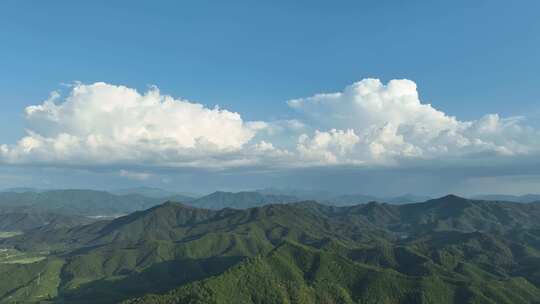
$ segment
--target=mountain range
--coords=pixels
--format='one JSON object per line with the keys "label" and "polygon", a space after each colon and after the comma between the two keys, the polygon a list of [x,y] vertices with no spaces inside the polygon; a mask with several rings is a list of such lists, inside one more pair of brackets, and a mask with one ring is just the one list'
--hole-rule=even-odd
{"label": "mountain range", "polygon": [[[540,204],[516,203],[467,199],[451,195],[421,203],[399,205],[375,202],[342,207],[323,204],[313,201],[271,204],[245,209],[206,209],[173,202],[168,202],[118,218],[71,227],[60,227],[52,229],[32,229],[22,234],[0,240],[0,247],[35,260],[31,263],[2,263],[0,254],[0,275],[14,274],[13,279],[0,281],[0,300],[7,303],[48,301],[56,303],[269,303],[537,303],[540,293]],[[216,195],[216,207],[226,201],[222,195]]]}
{"label": "mountain range", "polygon": [[492,194],[488,194],[486,195],[480,195],[472,196],[473,199],[486,200],[506,201],[511,202],[529,203],[536,202],[540,202],[540,194],[536,194],[514,195],[510,195]]}
{"label": "mountain range", "polygon": [[91,223],[96,221],[88,217],[69,215],[59,214],[44,212],[27,212],[19,210],[17,211],[0,211],[0,231],[15,232],[19,232],[26,231],[38,228],[57,229],[55,228],[73,227]]}
{"label": "mountain range", "polygon": [[[125,214],[151,207],[167,201],[181,202],[195,207],[213,209],[231,208],[240,209],[255,207],[273,203],[287,203],[308,200],[313,200],[324,204],[336,206],[347,206],[375,201],[393,204],[405,204],[428,201],[431,197],[422,195],[406,194],[398,196],[381,197],[362,194],[338,194],[325,191],[317,191],[286,189],[287,190],[269,188],[252,191],[232,192],[217,191],[207,195],[174,192],[152,187],[137,187],[107,191],[88,190],[84,189],[50,190],[27,188],[13,188],[0,191],[0,210],[10,208],[17,208],[27,210],[35,210],[74,215],[89,216],[113,216]],[[480,200],[501,201],[527,203],[540,201],[540,195],[530,194],[521,196],[503,195],[481,195],[473,196],[472,199]]]}
{"label": "mountain range", "polygon": [[51,190],[40,192],[0,192],[0,209],[5,208],[23,208],[27,210],[42,211],[72,215],[94,216],[109,215],[119,215],[128,213],[147,208],[160,203],[161,199],[152,198],[136,194],[122,195],[115,195],[105,191],[85,190]]}

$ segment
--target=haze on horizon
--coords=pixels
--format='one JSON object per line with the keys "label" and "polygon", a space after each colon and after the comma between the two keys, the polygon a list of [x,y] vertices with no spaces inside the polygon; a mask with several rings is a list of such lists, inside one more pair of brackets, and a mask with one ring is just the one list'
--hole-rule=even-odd
{"label": "haze on horizon", "polygon": [[235,191],[270,187],[325,190],[340,193],[360,193],[389,196],[410,193],[436,196],[451,193],[470,195],[484,193],[514,194],[537,193],[540,180],[540,93],[539,80],[540,22],[536,15],[540,4],[532,0],[515,3],[487,1],[434,4],[421,1],[406,4],[391,0],[365,4],[347,0],[342,6],[316,1],[309,6],[279,1],[265,4],[240,1],[224,4],[166,2],[156,5],[120,1],[112,6],[104,0],[85,4],[66,1],[30,3],[6,1],[0,7],[0,39],[7,42],[0,45],[0,187],[119,189],[140,186],[204,193],[216,190]]}

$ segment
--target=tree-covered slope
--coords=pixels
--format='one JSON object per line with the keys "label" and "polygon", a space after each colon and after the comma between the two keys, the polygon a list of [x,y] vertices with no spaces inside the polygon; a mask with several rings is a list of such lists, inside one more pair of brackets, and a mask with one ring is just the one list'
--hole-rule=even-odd
{"label": "tree-covered slope", "polygon": [[241,303],[295,303],[299,304],[320,303],[402,304],[409,303],[497,303],[501,304],[534,303],[540,296],[540,290],[526,280],[519,278],[476,280],[457,274],[445,276],[441,275],[407,275],[391,269],[381,268],[355,262],[337,254],[290,243],[284,243],[265,256],[258,256],[250,259],[218,276],[186,285],[160,296],[152,295],[130,300],[124,303],[166,304],[202,304],[213,303],[218,304]]}
{"label": "tree-covered slope", "polygon": [[102,221],[89,225],[78,227],[59,229],[52,233],[36,231],[1,241],[0,246],[15,246],[29,250],[72,249],[100,246],[111,244],[138,244],[147,241],[156,241],[180,243],[202,240],[206,238],[238,239],[262,246],[270,246],[285,239],[315,243],[331,238],[350,243],[382,237],[389,237],[388,233],[380,226],[369,222],[369,218],[362,216],[347,218],[342,215],[345,211],[311,202],[291,204],[280,204],[240,210],[232,209],[212,210],[195,208],[177,203],[168,202],[144,211],[140,211],[111,221]]}
{"label": "tree-covered slope", "polygon": [[61,281],[61,274],[63,263],[61,259],[53,257],[32,263],[3,263],[0,257],[0,303],[38,303],[45,300],[51,300],[57,297]]}
{"label": "tree-covered slope", "polygon": [[15,211],[13,212],[0,212],[0,231],[25,231],[38,228],[56,229],[58,228],[71,227],[88,224],[95,221],[90,218],[79,216],[57,214],[46,212],[29,212]]}
{"label": "tree-covered slope", "polygon": [[283,203],[288,203],[300,200],[294,196],[286,195],[265,194],[257,192],[238,192],[236,193],[218,191],[186,203],[198,208],[215,209],[231,208],[238,209],[243,209],[257,207],[270,204]]}
{"label": "tree-covered slope", "polygon": [[491,194],[488,194],[484,195],[477,195],[472,197],[473,199],[482,200],[498,201],[515,202],[525,203],[540,202],[540,194],[536,194],[514,195],[505,195]]}
{"label": "tree-covered slope", "polygon": [[[61,303],[114,303],[132,298],[150,303],[195,303],[305,303],[536,303],[540,281],[540,225],[536,220],[540,204],[515,204],[467,200],[453,195],[419,204],[399,205],[372,203],[346,207],[329,206],[310,201],[287,204],[272,204],[254,208],[210,210],[170,202],[109,221],[96,222],[88,225],[50,230],[35,229],[22,235],[0,240],[0,248],[8,248],[30,256],[40,254],[46,258],[38,263],[56,262],[61,264],[55,283],[47,285],[55,301]],[[5,285],[5,291],[0,301],[6,301],[13,290],[32,289],[35,272],[23,270],[35,264],[3,264],[0,260],[0,266],[15,272],[20,266],[22,279]]]}

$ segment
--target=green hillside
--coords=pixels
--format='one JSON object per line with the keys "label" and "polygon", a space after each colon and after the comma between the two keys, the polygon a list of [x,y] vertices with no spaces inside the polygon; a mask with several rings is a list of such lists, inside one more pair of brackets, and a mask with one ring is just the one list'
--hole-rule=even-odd
{"label": "green hillside", "polygon": [[355,262],[337,254],[290,243],[285,243],[266,255],[252,258],[218,276],[186,285],[160,296],[148,295],[138,299],[134,299],[124,302],[129,304],[142,303],[148,304],[177,303],[203,304],[210,303],[220,304],[233,303],[296,303],[300,304],[319,303],[381,303],[385,304],[404,303],[498,303],[502,304],[533,303],[540,298],[540,290],[523,278],[499,278],[495,277],[483,280],[474,280],[462,275],[449,273],[442,274],[428,273],[421,275],[404,274],[397,271]]}
{"label": "green hillside", "polygon": [[0,212],[0,231],[25,231],[38,228],[56,229],[57,228],[72,227],[87,224],[95,221],[86,217],[69,215],[57,214],[45,212],[20,212]]}
{"label": "green hillside", "polygon": [[[274,204],[248,209],[202,209],[170,202],[109,221],[102,221],[81,226],[53,229],[36,229],[0,240],[0,248],[12,256],[0,261],[0,271],[16,272],[20,279],[0,283],[0,302],[13,303],[22,298],[30,303],[46,298],[58,303],[115,303],[123,301],[130,303],[536,303],[540,296],[540,205],[479,201],[448,196],[423,203],[404,205],[373,203],[344,207],[327,206],[311,201],[288,204]],[[41,273],[47,279],[38,286],[35,279]]]}

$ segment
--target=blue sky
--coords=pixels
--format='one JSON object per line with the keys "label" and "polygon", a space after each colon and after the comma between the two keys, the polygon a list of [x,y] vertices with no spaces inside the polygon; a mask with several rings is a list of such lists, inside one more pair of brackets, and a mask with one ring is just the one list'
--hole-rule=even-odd
{"label": "blue sky", "polygon": [[[540,117],[540,56],[540,21],[537,13],[540,9],[539,1],[454,1],[448,2],[418,1],[263,1],[93,1],[84,3],[71,1],[3,1],[0,5],[0,101],[2,107],[0,123],[0,144],[14,145],[23,136],[30,123],[24,117],[24,107],[41,104],[54,89],[69,95],[71,88],[62,84],[80,81],[84,84],[100,82],[137,89],[142,94],[152,85],[158,86],[162,94],[197,102],[211,108],[215,105],[227,110],[240,113],[243,121],[309,120],[309,113],[300,115],[285,103],[291,99],[308,97],[318,93],[343,91],[346,86],[366,78],[378,78],[384,84],[393,79],[409,79],[415,82],[422,102],[462,121],[475,121],[490,113],[496,113],[501,117],[525,117],[524,125],[536,128]],[[12,168],[13,164],[0,165],[12,175],[30,175],[36,164],[26,161],[23,169]],[[80,177],[80,183],[101,178],[92,164],[87,164],[93,177]],[[235,185],[217,183],[214,187],[242,189],[240,173]],[[39,167],[65,167],[57,162]],[[311,132],[322,127],[311,121]],[[51,186],[63,187],[60,180]],[[274,142],[287,141],[281,137]],[[144,172],[157,170],[145,168]]]}

